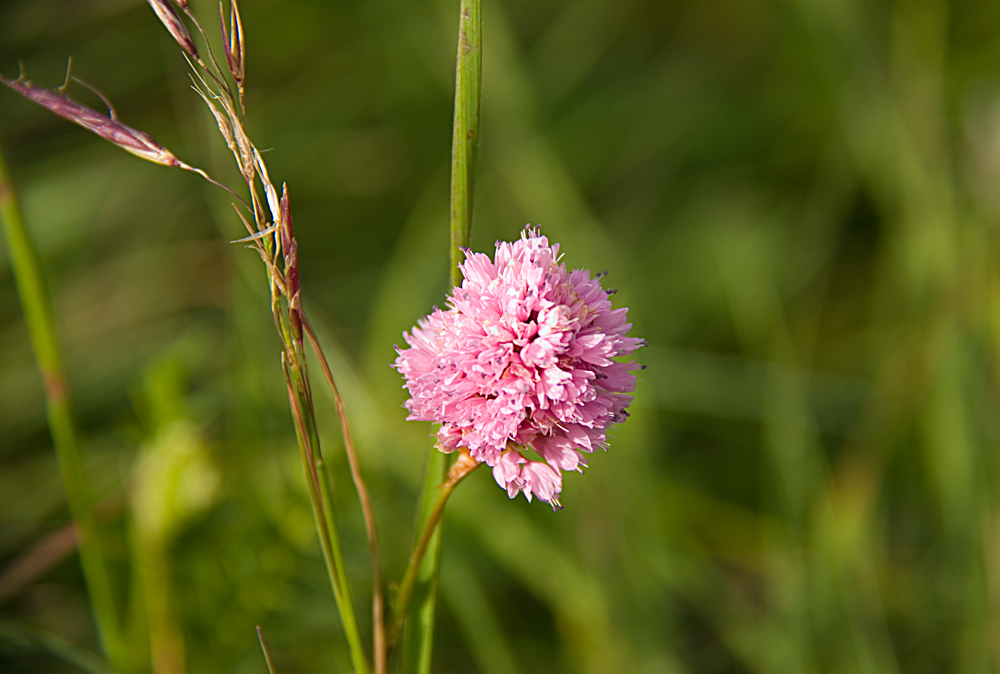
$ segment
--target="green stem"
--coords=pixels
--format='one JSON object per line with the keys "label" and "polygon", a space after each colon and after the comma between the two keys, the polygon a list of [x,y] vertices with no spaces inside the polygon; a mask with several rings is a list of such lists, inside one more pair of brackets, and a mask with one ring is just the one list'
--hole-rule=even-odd
{"label": "green stem", "polygon": [[[481,0],[461,0],[456,66],[456,79],[451,178],[450,218],[451,285],[458,286],[463,278],[458,266],[464,258],[462,249],[470,247],[477,152],[480,132],[480,106],[482,75],[482,31]],[[430,671],[441,541],[440,528],[428,525],[437,505],[433,494],[446,475],[447,458],[434,447],[429,447],[426,474],[421,493],[417,524],[418,530],[429,534],[423,555],[413,571],[407,570],[407,575],[413,577],[413,599],[400,617],[406,621],[402,646],[402,671],[406,674],[425,674]]]}
{"label": "green stem", "polygon": [[322,371],[334,398],[337,413],[350,469],[364,517],[369,544],[369,552],[372,565],[372,600],[373,642],[375,674],[385,674],[387,670],[386,638],[383,611],[381,568],[375,517],[368,491],[362,476],[344,403],[320,343],[304,311],[302,315],[303,329],[318,360]]}
{"label": "green stem", "polygon": [[256,630],[268,670],[269,674],[276,674],[276,668],[270,648],[263,634],[261,626],[257,626]]}
{"label": "green stem", "polygon": [[[333,504],[332,481],[322,458],[312,402],[309,392],[303,354],[299,344],[288,339],[287,322],[281,321],[281,327],[286,339],[286,350],[283,355],[283,361],[291,406],[311,503],[324,558],[356,674],[370,674],[371,669],[358,624],[343,557]],[[296,363],[289,363],[293,358]]]}
{"label": "green stem", "polygon": [[137,525],[133,534],[135,542],[134,560],[136,565],[134,572],[138,574],[146,606],[151,657],[151,667],[153,674],[165,674],[186,671],[185,641],[181,627],[176,591],[168,555],[169,546],[161,534],[143,530]]}
{"label": "green stem", "polygon": [[341,598],[338,603],[345,634],[348,641],[356,674],[367,674],[371,669],[356,615],[341,546],[335,513],[333,507],[333,487],[332,478],[326,464],[320,454],[316,459],[320,482],[320,498],[323,509],[325,522],[328,532],[327,538],[334,565]]}
{"label": "green stem", "polygon": [[438,488],[438,495],[430,509],[421,535],[417,542],[399,588],[394,607],[394,624],[393,635],[397,633],[406,617],[409,603],[427,552],[433,540],[439,536],[438,526],[451,493],[461,481],[481,464],[464,452],[448,471],[447,479]]}
{"label": "green stem", "polygon": [[126,670],[125,649],[108,572],[98,536],[94,513],[94,498],[80,451],[67,380],[56,335],[52,306],[39,254],[24,225],[14,191],[3,158],[0,153],[0,218],[8,244],[13,272],[37,366],[43,381],[48,423],[63,479],[67,503],[77,534],[81,565],[103,651],[116,671]]}
{"label": "green stem", "polygon": [[451,282],[454,287],[461,283],[462,276],[458,266],[464,258],[462,249],[470,246],[475,180],[476,162],[480,131],[480,106],[482,75],[482,37],[481,0],[461,0],[456,76],[456,87],[453,134],[451,185]]}
{"label": "green stem", "polygon": [[[447,471],[447,456],[432,446],[429,451],[417,518],[418,532],[433,532],[425,545],[425,554],[415,567],[416,571],[414,586],[410,591],[411,599],[405,610],[396,603],[400,618],[393,618],[393,624],[405,620],[401,649],[402,656],[401,671],[405,674],[426,673],[430,671],[441,546],[441,532],[439,527],[427,528],[435,503],[435,491],[442,483]],[[391,629],[390,643],[394,643],[398,635],[395,629]],[[408,566],[407,574],[411,573]]]}

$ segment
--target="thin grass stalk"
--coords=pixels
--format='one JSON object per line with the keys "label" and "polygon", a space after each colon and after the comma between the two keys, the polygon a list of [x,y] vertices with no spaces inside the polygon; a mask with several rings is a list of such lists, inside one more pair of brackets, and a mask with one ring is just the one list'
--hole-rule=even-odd
{"label": "thin grass stalk", "polygon": [[261,646],[265,661],[269,674],[276,674],[276,668],[271,650],[263,634],[262,626],[257,626],[256,630],[259,642]]}
{"label": "thin grass stalk", "polygon": [[[282,360],[295,426],[324,557],[357,674],[369,674],[370,668],[353,607],[334,514],[331,482],[323,464],[303,345],[301,300],[296,239],[293,233],[287,189],[283,185],[280,197],[269,177],[265,163],[243,129],[243,76],[245,71],[242,26],[236,2],[231,3],[229,32],[221,21],[227,67],[239,91],[239,109],[226,75],[215,58],[204,30],[184,2],[178,2],[204,40],[211,67],[199,58],[185,25],[166,0],[148,1],[184,52],[192,71],[194,88],[211,111],[247,185],[250,203],[199,169],[187,165],[145,133],[122,124],[108,102],[108,116],[73,101],[60,90],[51,91],[36,86],[22,76],[12,81],[0,75],[0,83],[130,152],[149,161],[195,172],[231,193],[248,212],[253,225],[238,206],[235,210],[251,236],[242,239],[258,251],[267,270],[274,323],[283,345]],[[374,607],[376,658],[381,667],[377,674],[384,674],[385,664],[381,593],[374,528],[374,518],[358,466],[341,399],[333,385],[354,479],[365,511],[374,567]],[[63,470],[82,475],[82,468],[67,460]],[[62,393],[66,387],[61,379],[55,388]],[[314,345],[325,366],[321,350]],[[258,182],[266,198],[261,199]]]}
{"label": "thin grass stalk", "polygon": [[132,571],[137,576],[138,588],[146,608],[146,629],[148,633],[151,670],[153,674],[182,674],[187,671],[186,646],[177,603],[176,590],[169,561],[169,545],[162,535],[143,530],[136,522],[136,518],[131,518],[130,537],[134,543],[132,558],[134,565]]}
{"label": "thin grass stalk", "polygon": [[[299,293],[297,243],[294,237],[287,188],[283,185],[280,199],[269,177],[264,161],[245,133],[241,120],[243,113],[244,52],[241,20],[235,0],[231,5],[230,31],[226,31],[224,18],[220,16],[227,65],[239,91],[239,115],[236,111],[236,103],[227,82],[214,94],[198,91],[214,116],[247,184],[254,225],[250,224],[237,208],[238,213],[251,235],[242,241],[253,243],[267,269],[275,328],[283,342],[282,361],[307,484],[330,581],[357,674],[367,674],[371,669],[358,625],[343,557],[333,502],[332,481],[322,456],[303,345],[303,324],[306,320]],[[374,540],[374,519],[365,487],[361,479],[344,409],[324,356],[314,335],[310,334],[310,343],[320,360],[337,402],[352,472],[363,508],[367,503],[366,518],[370,542]],[[379,610],[374,612],[376,656],[376,674],[384,674],[384,647],[380,652],[379,643],[384,644],[381,615],[380,576],[378,572],[377,546],[374,542],[373,575],[377,589],[373,592]],[[209,73],[218,83],[225,80],[206,38],[206,47],[217,74]],[[267,227],[268,217],[257,188],[258,178],[265,193],[271,224]],[[204,32],[194,16],[185,8],[187,14],[204,38]],[[225,113],[221,113],[211,100],[221,104]],[[201,78],[202,85],[210,91],[207,82]],[[284,261],[283,272],[279,267],[280,258]]]}
{"label": "thin grass stalk", "polygon": [[366,485],[361,474],[357,454],[344,403],[334,379],[332,372],[312,325],[303,312],[302,317],[304,332],[318,360],[325,379],[333,395],[352,478],[358,495],[364,517],[372,568],[372,592],[373,643],[375,674],[385,674],[387,666],[387,643],[385,631],[384,606],[382,587],[380,558],[375,517]]}
{"label": "thin grass stalk", "polygon": [[50,657],[54,657],[71,666],[71,671],[81,671],[90,674],[122,674],[110,668],[105,660],[89,651],[81,648],[55,634],[5,620],[0,625],[0,643],[6,647],[10,644],[20,651],[27,649],[40,652]]}
{"label": "thin grass stalk", "polygon": [[[336,567],[337,577],[344,596],[344,601],[350,609],[349,617],[344,620],[350,620],[350,626],[344,629],[350,629],[357,636],[355,638],[358,644],[362,644],[357,620],[354,610],[352,597],[336,523],[336,517],[333,507],[333,496],[334,492],[332,476],[323,458],[319,456],[317,463],[320,491],[320,497],[326,522],[330,532],[330,539]],[[356,648],[360,654],[366,657],[363,645]]]}
{"label": "thin grass stalk", "polygon": [[[452,286],[460,285],[463,276],[458,266],[464,258],[463,250],[470,247],[477,151],[479,142],[482,69],[482,31],[481,0],[461,0],[456,65],[456,86],[453,131],[450,207],[450,278]],[[439,499],[434,497],[435,492],[444,480],[448,469],[447,457],[432,445],[428,451],[425,476],[420,499],[416,531],[423,532],[414,543],[426,546],[413,573],[413,598],[401,604],[405,615],[394,618],[394,624],[401,619],[406,621],[402,642],[402,670],[404,674],[426,674],[430,671],[438,579],[440,563],[441,533],[436,521],[432,522]]]}
{"label": "thin grass stalk", "polygon": [[39,254],[24,224],[2,153],[0,153],[0,218],[8,244],[14,277],[37,366],[43,381],[47,420],[63,479],[68,507],[74,524],[82,569],[87,588],[101,646],[113,669],[126,672],[126,650],[106,564],[97,530],[94,512],[94,496],[81,455],[68,384],[57,339],[52,304]]}
{"label": "thin grass stalk", "polygon": [[328,574],[356,674],[370,674],[371,670],[356,618],[333,509],[331,484],[319,451],[319,440],[312,411],[312,404],[307,394],[301,371],[283,354],[282,358],[292,413],[311,502]]}
{"label": "thin grass stalk", "polygon": [[[307,484],[328,573],[356,674],[368,674],[371,669],[358,625],[343,557],[333,502],[333,483],[322,456],[303,345],[303,323],[307,322],[301,307],[297,246],[293,231],[287,188],[283,184],[280,198],[269,177],[264,161],[245,133],[242,125],[245,59],[242,26],[237,4],[233,0],[230,12],[230,29],[226,30],[223,9],[220,5],[220,21],[227,66],[239,93],[239,112],[227,82],[214,95],[204,78],[199,81],[208,90],[198,92],[212,112],[247,184],[254,224],[250,224],[236,209],[251,235],[243,241],[251,241],[265,263],[271,292],[274,323],[283,344],[282,361]],[[361,478],[342,402],[315,336],[310,334],[311,345],[318,355],[337,402],[353,477],[366,515],[366,525],[373,554],[375,657],[377,674],[385,674],[384,641],[381,614],[381,585],[374,531],[374,519],[365,487]],[[205,38],[209,56],[217,75],[208,70],[216,82],[225,82],[221,70]],[[268,213],[257,189],[258,178],[265,193]],[[187,14],[204,38],[204,30],[186,7]],[[224,114],[213,104],[213,100],[223,107]]]}

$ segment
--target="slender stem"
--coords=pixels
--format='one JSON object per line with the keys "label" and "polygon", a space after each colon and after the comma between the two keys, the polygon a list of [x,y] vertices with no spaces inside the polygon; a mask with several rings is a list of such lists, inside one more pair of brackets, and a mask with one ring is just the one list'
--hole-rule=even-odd
{"label": "slender stem", "polygon": [[[312,402],[308,392],[306,375],[298,343],[286,339],[286,350],[282,356],[292,413],[295,424],[308,489],[326,566],[348,644],[356,674],[369,674],[371,670],[358,625],[345,566],[333,507],[332,484],[319,450],[319,438],[316,429]],[[283,334],[287,337],[287,321],[280,321]]]}
{"label": "slender stem", "polygon": [[325,379],[333,395],[352,477],[360,502],[365,522],[372,567],[372,582],[373,590],[372,603],[375,674],[385,674],[387,665],[384,608],[379,551],[375,518],[368,491],[360,471],[359,463],[344,403],[337,387],[327,360],[311,324],[303,311],[301,315],[305,334],[318,360]]}
{"label": "slender stem", "polygon": [[137,574],[147,613],[149,640],[151,655],[151,669],[154,674],[173,674],[187,671],[184,635],[181,628],[180,615],[168,552],[169,547],[161,531],[152,531],[138,524],[139,516],[131,519],[134,544],[133,558],[135,566],[133,572]]}
{"label": "slender stem", "polygon": [[[477,151],[480,133],[480,106],[482,75],[482,31],[481,0],[461,0],[456,65],[456,81],[452,157],[450,211],[451,284],[456,287],[463,280],[459,265],[464,258],[463,249],[470,247]],[[426,463],[427,469],[421,495],[417,527],[424,532],[419,544],[425,547],[406,573],[406,602],[397,602],[396,621],[406,620],[402,649],[402,671],[406,674],[426,674],[430,669],[441,542],[440,529],[431,522],[439,503],[442,509],[448,497],[434,501],[433,492],[445,477],[448,459],[435,448],[430,446]],[[410,595],[415,588],[417,599],[408,605]]]}
{"label": "slender stem", "polygon": [[453,134],[451,185],[451,279],[453,287],[459,285],[462,279],[458,266],[464,258],[462,249],[470,246],[476,168],[480,131],[480,106],[482,75],[482,37],[481,0],[461,0],[456,76],[456,87]]}
{"label": "slender stem", "polygon": [[461,481],[481,464],[463,452],[448,471],[447,480],[438,488],[438,496],[431,509],[420,537],[414,549],[400,585],[394,608],[394,622],[393,635],[397,634],[405,619],[408,606],[421,565],[432,539],[436,533],[442,514],[452,492]]}
{"label": "slender stem", "polygon": [[48,423],[63,479],[69,510],[77,532],[81,564],[102,648],[115,670],[127,670],[125,647],[108,571],[102,551],[94,515],[94,497],[81,456],[68,385],[57,339],[51,302],[39,254],[24,225],[12,184],[9,179],[3,158],[0,153],[0,217],[8,244],[14,276],[37,366],[43,381]]}
{"label": "slender stem", "polygon": [[[428,543],[426,553],[416,572],[416,579],[403,629],[401,649],[401,671],[405,674],[427,674],[430,670],[431,664],[441,548],[441,527],[435,527]],[[436,491],[444,479],[448,469],[448,456],[431,446],[428,454],[422,490],[417,512],[415,535],[419,536],[429,519],[435,503]],[[394,633],[389,640],[395,644],[399,635]],[[414,544],[420,540],[415,537]]]}
{"label": "slender stem", "polygon": [[276,674],[276,668],[271,650],[264,636],[261,626],[257,626],[256,630],[268,670],[269,674]]}

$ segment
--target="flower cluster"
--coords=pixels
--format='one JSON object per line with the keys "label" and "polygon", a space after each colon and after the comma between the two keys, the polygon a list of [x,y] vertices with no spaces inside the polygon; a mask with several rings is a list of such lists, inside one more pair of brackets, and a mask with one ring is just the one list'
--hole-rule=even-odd
{"label": "flower cluster", "polygon": [[[477,461],[491,466],[497,483],[513,498],[519,491],[557,506],[564,471],[579,470],[587,464],[582,453],[606,446],[606,428],[625,419],[635,383],[636,362],[617,362],[612,358],[629,355],[645,341],[628,336],[627,308],[612,309],[608,293],[587,270],[568,271],[560,261],[557,244],[551,244],[535,230],[527,228],[515,243],[497,242],[494,262],[485,254],[468,252],[461,268],[465,281],[451,292],[448,310],[437,309],[404,337],[410,348],[400,350],[394,365],[405,378],[411,398],[406,404],[410,419],[439,422],[438,447],[447,453],[461,448]],[[544,460],[530,460],[525,454],[528,447]]]}

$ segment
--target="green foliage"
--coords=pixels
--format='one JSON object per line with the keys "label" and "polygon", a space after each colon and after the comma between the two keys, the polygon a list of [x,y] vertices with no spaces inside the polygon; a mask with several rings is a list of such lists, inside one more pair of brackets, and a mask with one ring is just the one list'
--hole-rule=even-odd
{"label": "green foliage", "polygon": [[[486,251],[530,222],[561,244],[569,265],[607,271],[649,348],[631,416],[583,476],[566,476],[560,512],[508,498],[479,470],[455,492],[445,523],[434,672],[978,672],[995,670],[1000,607],[1000,362],[999,276],[1000,9],[989,3],[934,0],[816,1],[511,0],[484,3],[483,104],[473,248]],[[28,226],[44,257],[88,470],[104,508],[100,524],[121,613],[133,616],[132,650],[148,649],[150,603],[123,604],[144,577],[127,573],[136,523],[115,507],[142,464],[159,452],[170,476],[197,471],[212,489],[156,497],[172,514],[156,538],[173,590],[159,614],[180,630],[189,672],[265,672],[254,626],[262,625],[280,674],[351,669],[310,516],[260,263],[232,240],[244,235],[225,194],[184,173],[145,164],[5,91],[0,93],[0,135]],[[344,394],[378,519],[387,578],[399,578],[406,563],[430,426],[404,422],[400,377],[389,367],[402,331],[444,298],[448,277],[448,186],[457,2],[246,1],[248,123],[276,180],[289,183],[300,250],[303,296]],[[146,3],[8,0],[0,5],[0,71],[12,77],[22,60],[33,82],[57,87],[72,54],[75,74],[108,93],[124,123],[148,132],[186,161],[234,184],[210,118],[189,90],[185,66]],[[0,575],[69,521],[31,352],[5,249],[0,275]],[[0,671],[101,671],[87,652],[98,649],[76,558],[66,553],[1,598]],[[313,383],[357,607],[367,606],[367,546],[330,398]],[[212,18],[213,3],[192,1],[196,13]]]}

